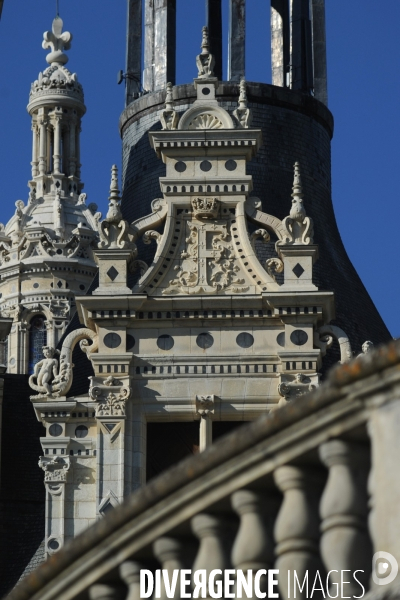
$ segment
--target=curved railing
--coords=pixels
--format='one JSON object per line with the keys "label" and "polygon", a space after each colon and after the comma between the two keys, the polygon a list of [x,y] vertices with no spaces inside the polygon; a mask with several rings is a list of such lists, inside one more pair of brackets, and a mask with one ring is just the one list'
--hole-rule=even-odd
{"label": "curved railing", "polygon": [[[318,571],[325,588],[327,572],[331,594],[339,586],[339,596],[362,596],[362,589],[374,591],[378,584],[370,581],[373,551],[385,551],[400,559],[400,544],[393,533],[400,525],[400,478],[397,473],[400,460],[400,342],[393,343],[335,369],[319,389],[237,430],[214,444],[204,453],[186,460],[166,472],[131,496],[127,501],[78,537],[19,584],[8,596],[8,600],[139,599],[139,570],[165,569],[172,575],[173,569],[212,570],[217,569],[252,570],[252,578],[261,569],[276,569],[281,598],[288,598],[287,573],[295,573],[301,583],[307,571],[310,590]],[[162,584],[160,597],[167,598]],[[295,597],[306,597],[305,589]],[[345,570],[345,587],[340,594]],[[179,586],[174,597],[181,598]],[[389,587],[399,584],[396,577]]]}

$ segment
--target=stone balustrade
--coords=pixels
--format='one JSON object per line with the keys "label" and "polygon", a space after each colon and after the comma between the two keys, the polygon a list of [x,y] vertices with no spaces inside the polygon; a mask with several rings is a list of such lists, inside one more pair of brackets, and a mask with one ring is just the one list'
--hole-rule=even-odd
{"label": "stone balustrade", "polygon": [[[200,569],[208,574],[217,569],[229,574],[230,583],[216,572],[214,586],[225,590],[223,597],[240,597],[234,586],[255,584],[270,597],[276,590],[266,572],[274,573],[282,600],[290,598],[322,597],[321,586],[334,597],[381,597],[379,587],[371,578],[372,556],[377,551],[389,552],[399,561],[400,489],[396,467],[400,461],[400,344],[399,340],[335,369],[319,389],[231,433],[197,456],[186,460],[154,480],[131,496],[125,504],[115,509],[63,549],[13,590],[7,600],[138,600],[140,596],[140,570],[145,569],[153,575],[160,599],[168,598],[168,584],[156,570],[164,570],[172,581],[174,570],[186,570],[187,594],[202,583]],[[183,598],[179,580],[173,598]],[[396,590],[399,583],[397,576],[387,589]],[[206,582],[206,596],[212,597]]]}

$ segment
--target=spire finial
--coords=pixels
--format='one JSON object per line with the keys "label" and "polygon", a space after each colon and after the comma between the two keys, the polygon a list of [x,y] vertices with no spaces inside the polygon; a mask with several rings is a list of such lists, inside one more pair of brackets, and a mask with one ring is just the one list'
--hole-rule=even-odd
{"label": "spire finial", "polygon": [[[46,56],[46,60],[49,64],[56,63],[64,65],[68,62],[68,57],[64,52],[64,50],[69,50],[71,46],[72,34],[68,32],[62,32],[63,20],[57,15],[53,21],[52,26],[52,31],[48,31],[44,33],[42,47],[45,49],[50,48],[51,52]],[[58,3],[56,9],[58,10]]]}
{"label": "spire finial", "polygon": [[214,77],[214,73],[213,70],[215,62],[214,56],[210,54],[210,50],[208,29],[207,25],[202,28],[202,34],[201,53],[197,56],[196,60],[196,64],[198,69],[198,78],[206,79],[207,78]]}
{"label": "spire finial", "polygon": [[174,105],[173,96],[173,86],[171,82],[168,82],[166,86],[166,95],[165,106],[166,110],[173,110]]}
{"label": "spire finial", "polygon": [[239,108],[242,109],[246,109],[247,107],[247,94],[246,85],[246,81],[244,78],[240,80],[240,87],[239,104]]}
{"label": "spire finial", "polygon": [[233,114],[236,118],[238,122],[239,127],[244,128],[248,128],[251,126],[252,118],[252,111],[248,108],[247,99],[246,81],[243,77],[240,81],[240,87],[239,85],[240,92],[238,102],[238,107],[234,110]]}
{"label": "spire finial", "polygon": [[300,164],[297,160],[294,166],[294,178],[293,187],[292,198],[295,199],[299,199],[303,198],[304,194],[303,193],[301,177]]}
{"label": "spire finial", "polygon": [[208,28],[209,27],[205,26],[202,29],[202,39],[201,50],[202,50],[201,54],[209,54],[210,50],[209,41],[209,33]]}
{"label": "spire finial", "polygon": [[119,223],[122,218],[122,215],[120,209],[120,195],[118,183],[118,170],[117,165],[113,165],[111,171],[111,181],[109,197],[109,208],[106,216],[106,220],[111,223]]}

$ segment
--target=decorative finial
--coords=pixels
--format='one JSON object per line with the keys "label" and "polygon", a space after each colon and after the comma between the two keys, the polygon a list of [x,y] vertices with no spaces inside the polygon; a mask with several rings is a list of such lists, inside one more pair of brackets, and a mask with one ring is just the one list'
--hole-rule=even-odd
{"label": "decorative finial", "polygon": [[109,200],[109,208],[106,216],[106,220],[111,223],[118,223],[122,219],[122,215],[119,204],[120,200],[120,194],[118,184],[118,169],[116,165],[113,165],[111,172],[111,180]]}
{"label": "decorative finial", "polygon": [[214,77],[214,74],[213,70],[215,62],[214,56],[210,52],[209,38],[208,31],[208,27],[204,26],[202,30],[202,35],[201,54],[196,57],[196,63],[198,70],[198,78],[207,78]]}
{"label": "decorative finial", "polygon": [[289,216],[284,219],[282,223],[287,232],[287,237],[284,243],[299,244],[308,245],[313,244],[313,222],[311,218],[307,217],[303,202],[303,191],[301,179],[300,165],[297,161],[294,166],[294,176],[292,198],[292,204]]}
{"label": "decorative finial", "polygon": [[173,86],[171,82],[168,82],[166,88],[166,95],[165,106],[166,110],[173,110],[173,104],[174,106],[173,97]]}
{"label": "decorative finial", "polygon": [[202,29],[202,39],[201,50],[202,50],[201,54],[209,54],[210,52],[209,37],[208,27],[204,26]]}
{"label": "decorative finial", "polygon": [[240,127],[243,128],[248,128],[251,126],[252,116],[252,111],[248,108],[247,101],[247,96],[246,83],[245,79],[241,79],[240,84],[239,106],[233,113],[237,120]]}
{"label": "decorative finial", "polygon": [[52,24],[52,32],[48,31],[44,33],[44,39],[42,45],[44,49],[50,48],[51,52],[46,57],[46,61],[50,64],[56,63],[64,65],[68,62],[68,57],[64,52],[64,50],[69,50],[71,46],[72,34],[68,32],[62,32],[63,25],[63,21],[57,14]]}
{"label": "decorative finial", "polygon": [[174,110],[173,90],[173,86],[171,82],[168,82],[166,88],[166,92],[165,109],[161,112],[160,119],[164,130],[175,130],[177,127],[179,119],[179,114]]}
{"label": "decorative finial", "polygon": [[239,106],[239,108],[244,109],[248,108],[247,107],[247,96],[246,83],[245,79],[241,79],[240,84]]}
{"label": "decorative finial", "polygon": [[[299,161],[294,164],[294,178],[293,187],[292,198],[294,199],[299,198],[300,200],[304,196],[303,192],[301,178],[300,165]],[[304,211],[304,215],[305,217],[305,213]]]}

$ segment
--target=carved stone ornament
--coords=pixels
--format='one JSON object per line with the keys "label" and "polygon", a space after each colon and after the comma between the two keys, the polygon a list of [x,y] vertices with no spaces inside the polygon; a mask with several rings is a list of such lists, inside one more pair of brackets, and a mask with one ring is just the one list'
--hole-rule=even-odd
{"label": "carved stone ornament", "polygon": [[205,396],[203,395],[196,395],[196,413],[201,416],[205,416],[211,413],[214,413],[214,401],[215,395],[209,395]]}
{"label": "carved stone ornament", "polygon": [[210,49],[208,27],[204,26],[202,30],[202,36],[201,53],[196,58],[196,63],[198,70],[198,78],[202,79],[206,79],[214,76],[214,70],[215,60],[214,56],[210,53]]}
{"label": "carved stone ornament", "polygon": [[301,373],[295,375],[294,380],[290,381],[283,382],[278,385],[278,392],[286,401],[290,401],[314,390],[316,386],[312,384],[310,378]]}
{"label": "carved stone ornament", "polygon": [[234,117],[237,119],[240,128],[248,128],[251,126],[252,118],[252,111],[248,108],[247,103],[247,99],[246,82],[243,78],[240,82],[240,86],[239,105],[233,112]]}
{"label": "carved stone ornament", "polygon": [[240,269],[235,255],[228,223],[203,223],[199,222],[187,222],[190,234],[186,239],[186,249],[181,252],[181,263],[175,267],[177,273],[176,278],[170,280],[169,285],[162,293],[166,295],[183,293],[190,294],[216,294],[221,291],[229,288],[235,293],[248,291],[248,286],[244,287],[245,280],[238,276]]}
{"label": "carved stone ornament", "polygon": [[103,249],[108,248],[125,249],[132,248],[136,254],[136,247],[132,240],[132,235],[130,235],[128,223],[122,219],[122,215],[120,207],[120,195],[118,185],[118,170],[116,165],[113,164],[109,200],[109,208],[105,220],[100,223],[99,231],[100,239],[98,246]]}
{"label": "carved stone ornament", "polygon": [[179,114],[175,111],[174,107],[173,94],[173,86],[171,82],[168,82],[166,95],[165,108],[161,113],[160,118],[162,125],[162,130],[176,130],[178,125],[179,119]]}
{"label": "carved stone ornament", "polygon": [[217,217],[219,208],[219,203],[218,199],[212,198],[201,198],[200,197],[192,199],[192,205],[194,217],[200,219],[214,219]]}
{"label": "carved stone ornament", "polygon": [[362,346],[362,351],[359,355],[358,353],[358,357],[363,357],[368,354],[374,350],[374,345],[372,341],[365,341]]}
{"label": "carved stone ornament", "polygon": [[[47,345],[43,349],[44,358],[35,365],[34,372],[29,379],[29,386],[40,394],[31,397],[32,400],[47,399],[63,396],[68,392],[72,384],[73,376],[72,352],[76,344],[80,341],[81,350],[89,354],[98,349],[98,341],[96,333],[89,329],[83,328],[72,332],[65,338],[61,352],[55,350]],[[60,353],[60,362],[55,356]],[[92,340],[92,344],[88,346],[88,339]]]}
{"label": "carved stone ornament", "polygon": [[283,240],[277,243],[296,244],[309,245],[313,244],[313,222],[311,218],[307,217],[303,202],[303,194],[300,169],[300,165],[297,161],[294,166],[294,180],[292,198],[292,205],[289,216],[284,219],[282,224],[286,232]]}
{"label": "carved stone ornament", "polygon": [[69,470],[71,466],[71,461],[69,456],[55,456],[51,458],[49,457],[40,457],[39,462],[39,467],[42,468],[45,474],[45,483],[65,483],[67,479],[67,475]]}
{"label": "carved stone ornament", "polygon": [[266,260],[265,267],[267,272],[276,282],[276,274],[278,273],[282,273],[284,270],[284,265],[282,261],[278,258],[271,258]]}
{"label": "carved stone ornament", "polygon": [[206,112],[197,115],[192,119],[187,128],[190,130],[207,129],[223,129],[224,125],[220,119],[215,115],[210,112]]}
{"label": "carved stone ornament", "polygon": [[96,409],[96,417],[125,417],[125,412],[126,402],[130,396],[130,389],[124,385],[122,381],[116,379],[112,376],[110,376],[99,382],[97,378],[92,377],[89,392],[90,397],[97,402]]}

